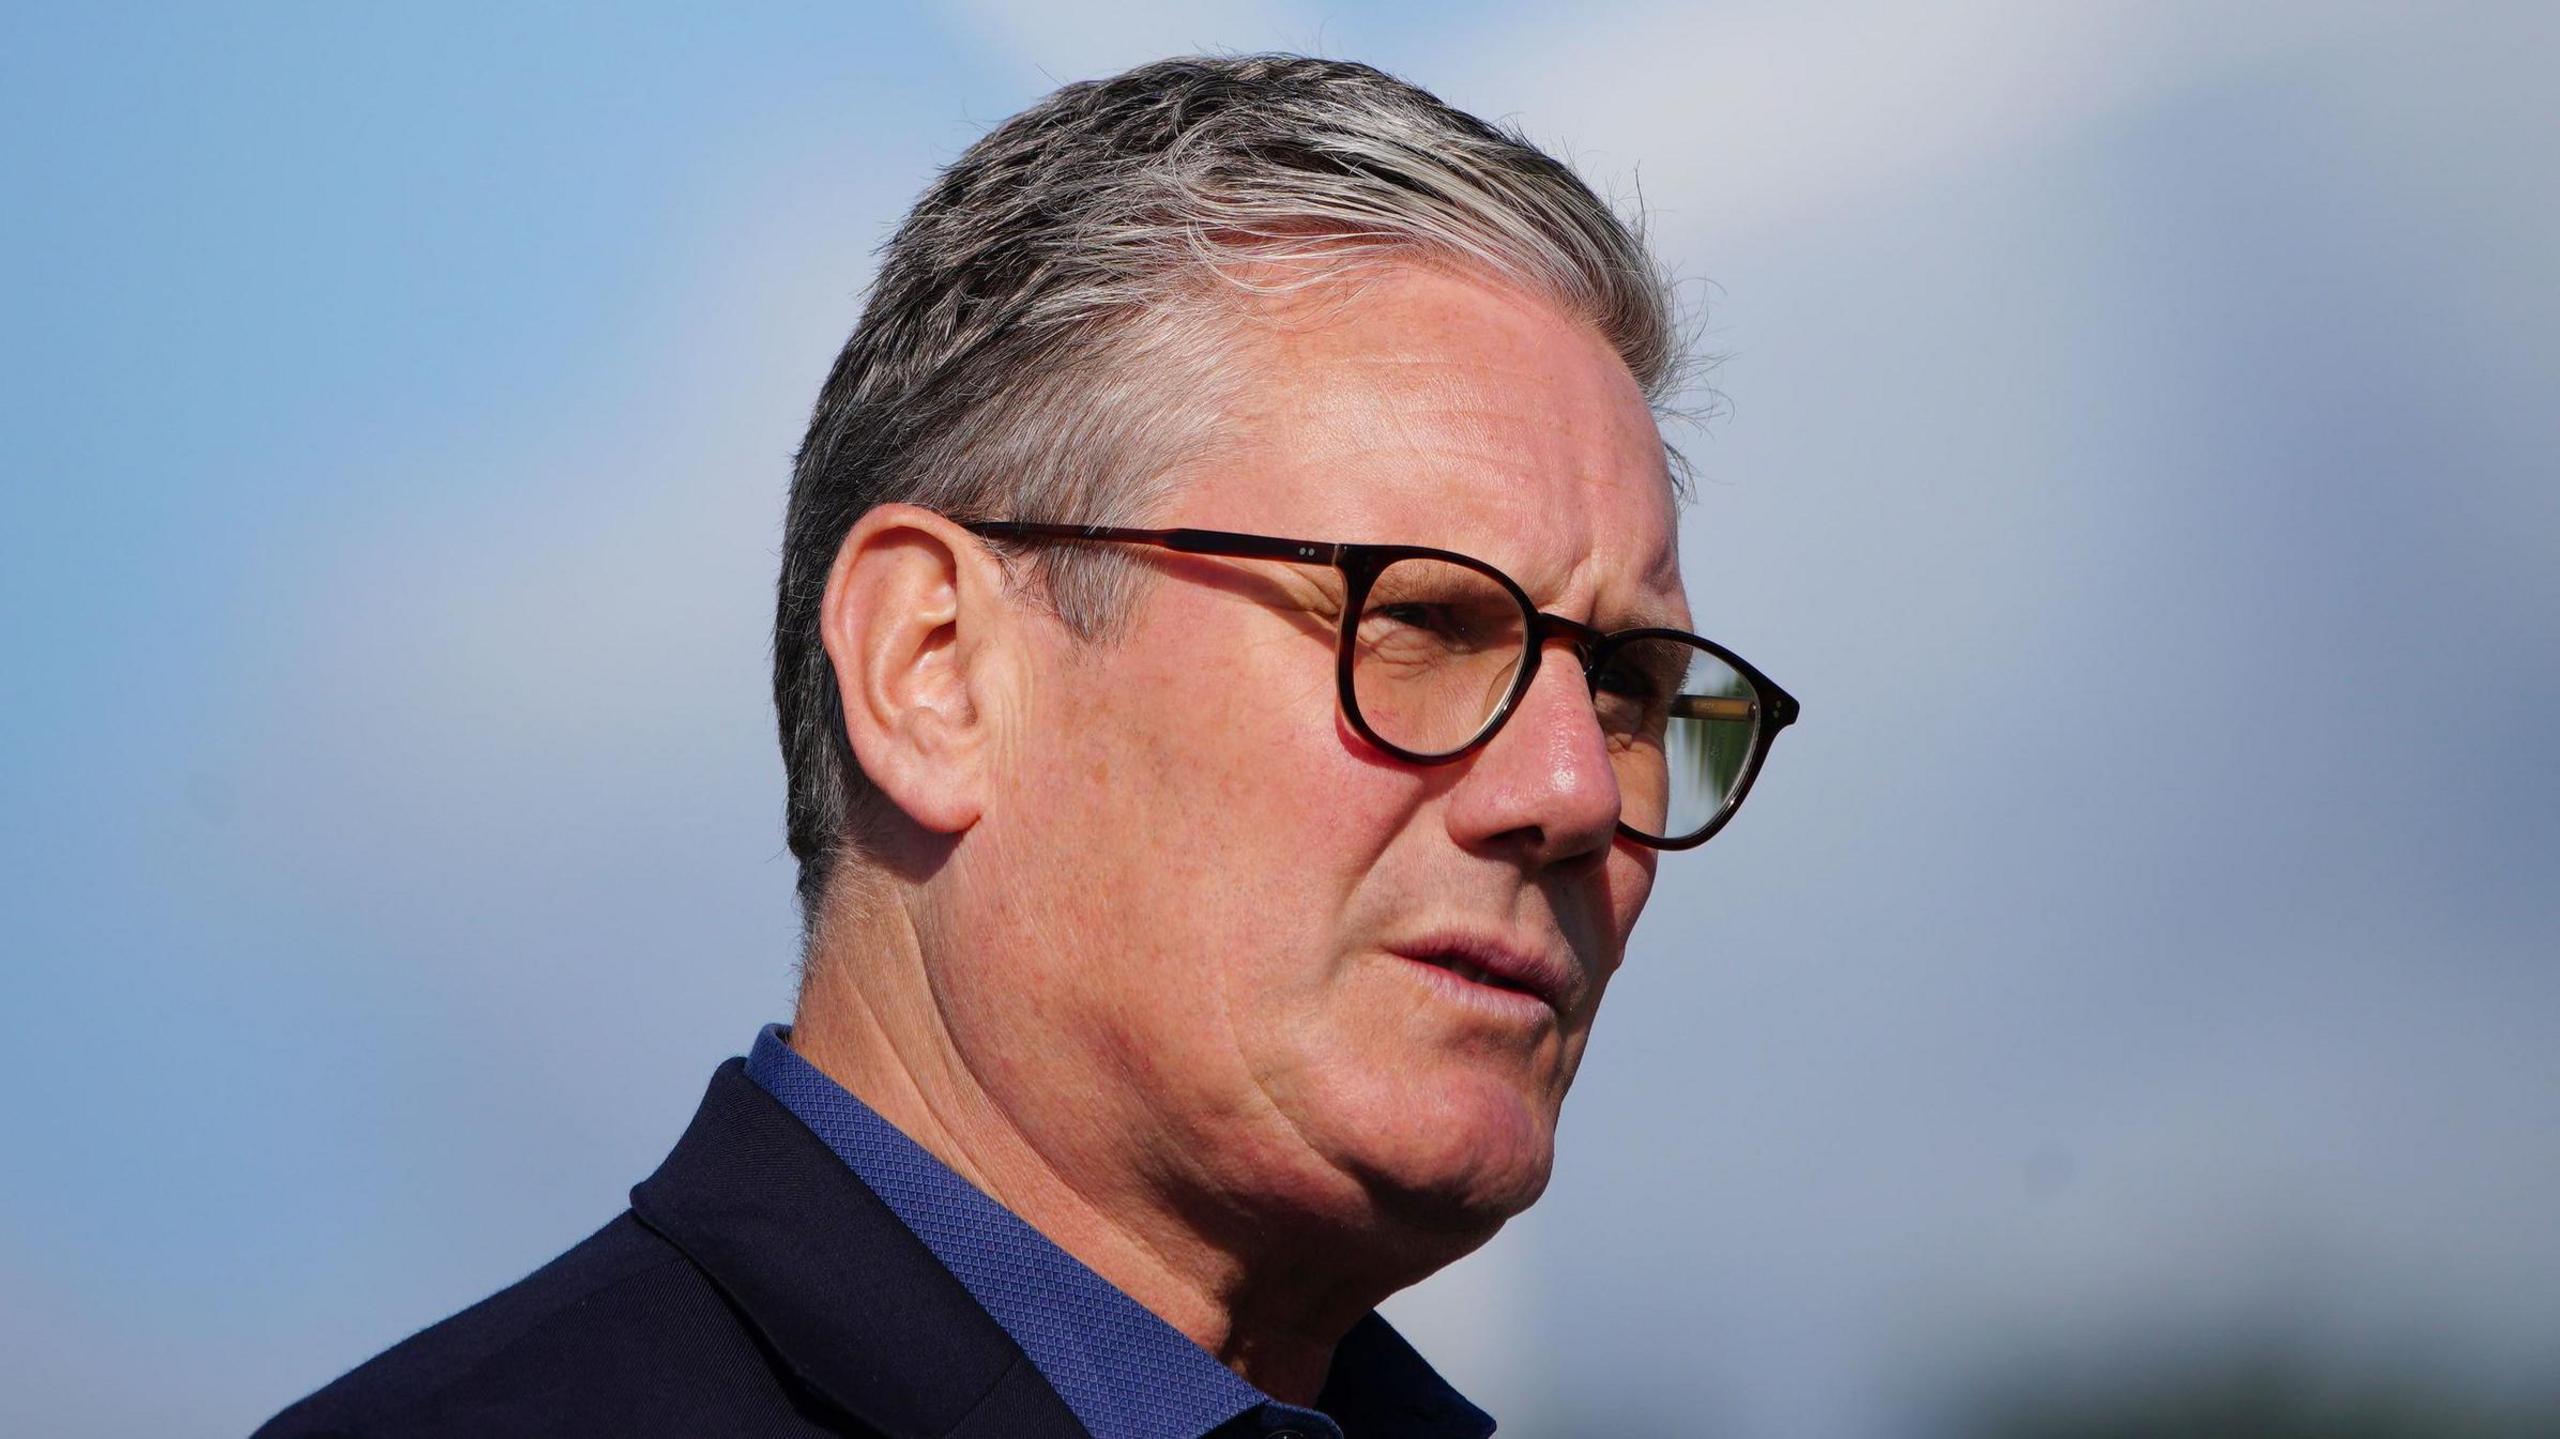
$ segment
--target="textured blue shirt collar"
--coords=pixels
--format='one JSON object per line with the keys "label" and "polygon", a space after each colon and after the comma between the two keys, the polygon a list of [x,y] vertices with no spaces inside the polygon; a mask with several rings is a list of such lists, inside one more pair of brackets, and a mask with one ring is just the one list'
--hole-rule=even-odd
{"label": "textured blue shirt collar", "polygon": [[765,1026],[747,1060],[746,1074],[799,1118],[906,1224],[1023,1351],[1094,1439],[1198,1439],[1233,1422],[1232,1434],[1276,1436],[1291,1432],[1319,1439],[1380,1439],[1485,1439],[1494,1422],[1458,1395],[1374,1313],[1353,1329],[1338,1348],[1326,1392],[1330,1415],[1281,1403],[1264,1393],[964,1179],[789,1047],[786,1027]]}

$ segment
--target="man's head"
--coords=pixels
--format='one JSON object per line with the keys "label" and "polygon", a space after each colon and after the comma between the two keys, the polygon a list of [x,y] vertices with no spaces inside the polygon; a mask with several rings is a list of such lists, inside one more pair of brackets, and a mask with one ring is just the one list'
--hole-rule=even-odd
{"label": "man's head", "polygon": [[1534,149],[1364,66],[1283,58],[1170,62],[1061,92],[992,132],[940,178],[892,241],[863,319],[828,380],[795,473],[777,620],[776,683],[813,967],[864,961],[828,952],[831,915],[893,904],[917,936],[932,993],[923,1024],[1009,1126],[1077,1183],[1177,1195],[1206,1232],[1300,1221],[1321,1232],[1484,1235],[1544,1186],[1557,1108],[1654,872],[1654,852],[1618,837],[1623,797],[1580,668],[1550,661],[1491,741],[1449,765],[1414,765],[1364,742],[1336,703],[1334,636],[1343,582],[1320,567],[1075,545],[1015,551],[961,527],[988,519],[1187,526],[1329,541],[1439,546],[1499,565],[1541,610],[1601,629],[1689,625],[1677,567],[1671,471],[1651,411],[1671,385],[1676,351],[1659,273],[1629,230],[1567,170]]}

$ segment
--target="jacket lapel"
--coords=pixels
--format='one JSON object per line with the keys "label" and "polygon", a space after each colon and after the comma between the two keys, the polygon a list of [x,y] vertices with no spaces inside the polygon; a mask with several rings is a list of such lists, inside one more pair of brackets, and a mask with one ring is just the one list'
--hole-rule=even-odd
{"label": "jacket lapel", "polygon": [[742,1060],[722,1064],[683,1138],[658,1171],[631,1191],[634,1215],[683,1252],[716,1282],[800,1378],[867,1424],[898,1439],[1086,1439],[1086,1432],[1019,1348],[900,1220],[801,1122],[744,1074]]}

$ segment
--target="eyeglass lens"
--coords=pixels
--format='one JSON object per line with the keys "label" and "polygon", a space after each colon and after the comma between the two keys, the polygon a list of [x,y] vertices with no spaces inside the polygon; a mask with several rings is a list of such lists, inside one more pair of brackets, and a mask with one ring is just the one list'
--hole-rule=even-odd
{"label": "eyeglass lens", "polygon": [[[1461,751],[1494,721],[1526,661],[1531,617],[1510,591],[1486,574],[1445,560],[1400,558],[1379,572],[1364,601],[1350,642],[1352,690],[1361,719],[1378,738],[1417,756],[1436,757]],[[1621,795],[1622,819],[1635,832],[1657,839],[1684,839],[1712,821],[1738,786],[1760,732],[1758,699],[1749,680],[1713,652],[1684,640],[1650,637],[1620,642],[1592,677],[1593,700]]]}

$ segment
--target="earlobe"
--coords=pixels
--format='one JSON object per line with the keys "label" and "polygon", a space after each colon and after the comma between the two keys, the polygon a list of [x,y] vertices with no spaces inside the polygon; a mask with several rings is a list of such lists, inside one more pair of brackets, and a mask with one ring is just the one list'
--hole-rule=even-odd
{"label": "earlobe", "polygon": [[848,741],[864,774],[890,804],[926,831],[950,836],[971,827],[982,811],[989,745],[984,688],[992,681],[1008,622],[1001,585],[991,582],[991,560],[971,535],[938,514],[908,505],[882,505],[866,513],[847,535],[832,567],[820,612],[823,642],[834,670]]}

